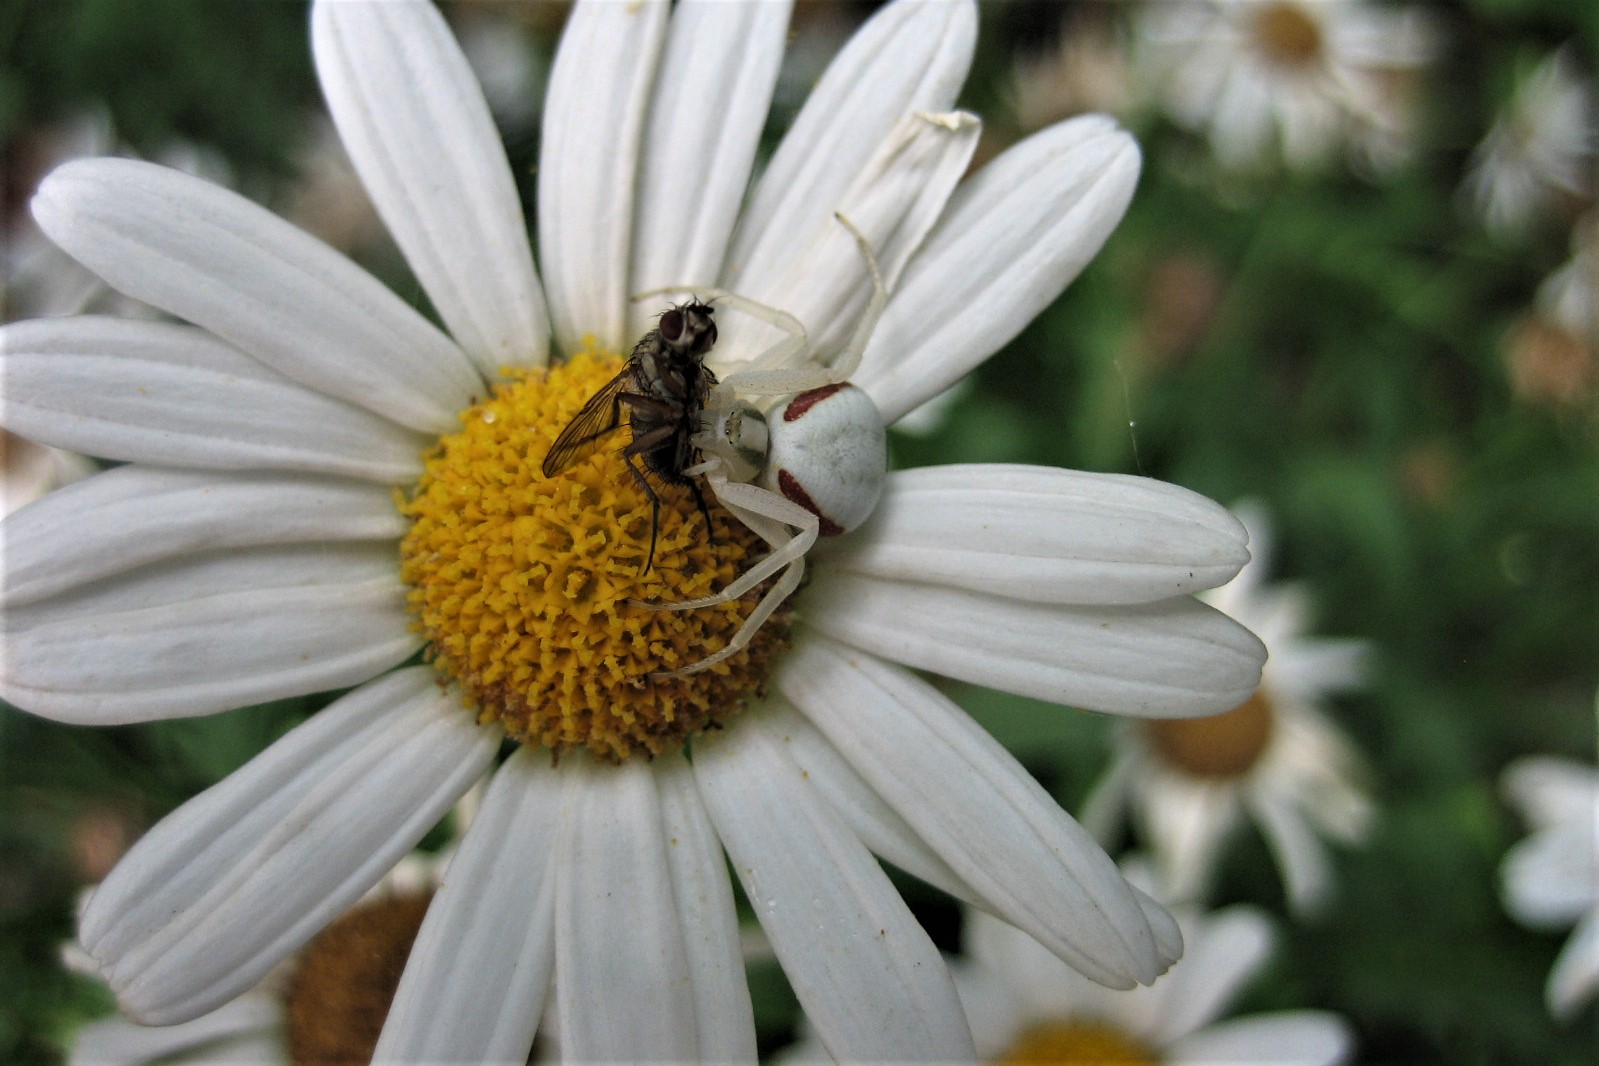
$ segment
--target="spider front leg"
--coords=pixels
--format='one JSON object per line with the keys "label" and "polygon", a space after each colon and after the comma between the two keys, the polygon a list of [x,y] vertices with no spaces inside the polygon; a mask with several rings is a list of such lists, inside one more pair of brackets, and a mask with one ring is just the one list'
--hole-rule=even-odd
{"label": "spider front leg", "polygon": [[[773,551],[719,593],[694,600],[668,604],[631,603],[653,609],[674,610],[699,608],[736,600],[782,568],[782,576],[765,594],[724,649],[687,666],[648,675],[654,681],[701,672],[734,655],[747,646],[764,623],[798,587],[804,575],[804,556],[820,534],[818,517],[776,493],[751,485],[728,481],[719,470],[712,470],[706,478],[725,507],[767,542]],[[790,535],[785,526],[799,527],[800,532]]]}
{"label": "spider front leg", "polygon": [[[768,352],[744,365],[723,380],[737,392],[746,395],[787,395],[848,381],[860,365],[865,350],[886,307],[889,296],[876,256],[864,234],[844,215],[835,213],[835,217],[853,236],[867,268],[872,284],[872,294],[847,344],[828,365],[798,368],[783,368],[781,362],[767,359]],[[804,341],[802,329],[799,341]]]}

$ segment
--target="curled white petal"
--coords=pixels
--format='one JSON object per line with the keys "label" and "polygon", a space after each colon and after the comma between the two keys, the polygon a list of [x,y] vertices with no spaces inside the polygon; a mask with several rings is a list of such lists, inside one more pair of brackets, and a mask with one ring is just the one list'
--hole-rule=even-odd
{"label": "curled white petal", "polygon": [[1222,506],[1181,487],[1147,478],[1003,464],[924,467],[890,474],[882,499],[869,522],[830,553],[829,564],[881,578],[933,583],[1042,603],[1117,604],[1146,602],[1192,593],[1227,582],[1249,559],[1242,526]]}
{"label": "curled white petal", "polygon": [[0,696],[28,711],[60,721],[101,725],[205,714],[264,701],[354,685],[408,658],[422,642],[413,631],[391,546],[314,544],[217,553],[175,560],[8,611],[4,658],[0,665]]}
{"label": "curled white petal", "polygon": [[901,0],[884,7],[854,34],[823,75],[753,191],[729,251],[723,284],[741,292],[746,285],[761,289],[767,276],[784,271],[793,258],[792,235],[817,233],[838,207],[842,195],[901,118],[914,111],[947,112],[953,105],[971,63],[977,28],[976,5],[968,0],[931,3]]}
{"label": "curled white petal", "polygon": [[782,735],[755,715],[747,715],[733,728],[696,744],[693,768],[709,812],[748,897],[804,1009],[830,1053],[840,1061],[970,1060],[975,1054],[950,976],[936,949],[869,852],[807,782],[784,752]]}
{"label": "curled white petal", "polygon": [[1266,651],[1250,633],[1220,613],[1188,597],[1126,606],[1053,606],[1010,600],[942,586],[887,581],[831,570],[819,575],[803,601],[805,622],[831,637],[898,662],[979,684],[1066,705],[1135,716],[1182,717],[1219,713],[1243,702],[1256,688]]}
{"label": "curled white petal", "polygon": [[674,898],[658,794],[652,768],[638,759],[608,767],[580,754],[563,767],[562,826],[556,852],[556,997],[563,1057],[578,1062],[696,1061],[699,1057],[692,978]]}
{"label": "curled white petal", "polygon": [[650,92],[666,31],[669,6],[664,0],[639,0],[627,3],[588,3],[575,6],[563,33],[550,78],[538,176],[538,234],[553,330],[558,346],[568,354],[578,351],[587,334],[609,351],[624,351],[633,218],[641,141]]}
{"label": "curled white petal", "polygon": [[1014,337],[1071,282],[1100,249],[1128,207],[1139,170],[1139,153],[1132,139],[1101,115],[1072,120],[1033,136],[993,161],[955,191],[947,211],[907,270],[888,305],[854,381],[869,392],[889,424],[946,389]]}
{"label": "curled white petal", "polygon": [[331,248],[237,194],[174,170],[135,160],[104,158],[69,162],[46,177],[32,203],[38,224],[53,240],[119,290],[212,331],[293,380],[423,432],[446,433],[457,427],[456,415],[482,387],[482,378],[452,341],[370,275]]}
{"label": "curled white petal", "polygon": [[312,39],[318,77],[340,137],[363,184],[447,328],[486,380],[494,380],[502,366],[543,365],[547,354],[548,321],[520,202],[500,140],[480,87],[441,14],[426,2],[348,3],[321,1],[313,8]]}
{"label": "curled white petal", "polygon": [[3,420],[8,429],[35,441],[113,460],[210,469],[282,469],[334,474],[392,484],[411,482],[420,472],[425,438],[373,413],[297,385],[205,331],[176,324],[82,317],[21,322],[0,328],[0,382],[4,388]]}
{"label": "curled white petal", "polygon": [[668,842],[667,857],[672,893],[682,926],[697,1029],[697,1042],[701,1061],[723,1063],[757,1061],[753,1012],[746,975],[736,908],[724,854],[694,780],[692,769],[684,759],[661,759],[654,765],[660,797],[662,824]]}
{"label": "curled white petal", "polygon": [[549,768],[547,754],[522,745],[493,775],[477,813],[448,868],[419,931],[373,1056],[376,1062],[526,1062],[550,984],[554,965],[554,848],[559,831],[560,777]]}
{"label": "curled white petal", "polygon": [[[719,280],[728,244],[749,178],[783,53],[792,0],[729,4],[721,0],[681,0],[674,6],[644,132],[636,218],[630,295],[676,286],[713,285]],[[629,337],[643,334],[657,308],[647,302],[630,302]]]}
{"label": "curled white petal", "polygon": [[138,843],[93,894],[81,920],[80,938],[99,963],[125,1011],[145,1024],[171,1024],[201,1016],[244,991],[350,905],[421,838],[488,766],[498,748],[500,732],[478,726],[458,705],[458,695],[437,686],[432,669],[412,667],[353,691],[284,737],[256,759],[170,815]]}
{"label": "curled white petal", "polygon": [[967,884],[977,891],[988,909],[1027,931],[1079,971],[1105,985],[1124,988],[1152,982],[1174,959],[1160,957],[1141,905],[1106,854],[1002,747],[953,703],[910,673],[812,636],[790,651],[773,676],[778,688],[844,753],[862,776]]}
{"label": "curled white petal", "polygon": [[212,550],[312,542],[397,540],[408,528],[387,487],[342,479],[266,472],[214,473],[130,465],[109,470],[60,490],[7,518],[2,529],[3,566],[0,570],[0,607],[11,608],[110,576],[169,559]]}

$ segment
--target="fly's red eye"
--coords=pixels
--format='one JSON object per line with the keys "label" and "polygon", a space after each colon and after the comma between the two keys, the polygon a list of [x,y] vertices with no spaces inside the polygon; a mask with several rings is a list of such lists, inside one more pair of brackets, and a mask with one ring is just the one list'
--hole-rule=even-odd
{"label": "fly's red eye", "polygon": [[668,342],[677,342],[681,337],[684,327],[684,319],[682,313],[675,308],[662,314],[660,318],[658,328],[661,336]]}
{"label": "fly's red eye", "polygon": [[707,321],[706,327],[696,347],[701,354],[709,351],[717,341],[718,333],[716,325],[712,322]]}

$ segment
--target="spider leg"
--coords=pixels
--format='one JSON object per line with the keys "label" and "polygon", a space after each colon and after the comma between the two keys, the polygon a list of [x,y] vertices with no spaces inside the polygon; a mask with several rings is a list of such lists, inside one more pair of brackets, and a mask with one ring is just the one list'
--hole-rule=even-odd
{"label": "spider leg", "polygon": [[873,292],[846,346],[832,361],[831,368],[837,373],[839,382],[848,380],[859,367],[864,352],[888,302],[889,295],[878,262],[869,242],[855,224],[842,214],[835,212],[835,217],[854,237],[867,266],[873,286]]}
{"label": "spider leg", "polygon": [[[710,477],[715,494],[725,507],[766,541],[773,550],[717,593],[690,600],[666,603],[632,600],[634,605],[657,610],[687,610],[716,605],[738,599],[785,567],[800,564],[819,536],[819,519],[811,512],[769,489]],[[796,527],[800,532],[791,535],[784,527]]]}
{"label": "spider leg", "polygon": [[[701,672],[736,654],[748,645],[763,624],[799,586],[804,574],[804,552],[816,538],[819,524],[815,516],[775,493],[752,486],[729,483],[714,473],[711,478],[714,490],[725,506],[766,540],[774,551],[735,584],[744,583],[756,569],[765,568],[776,559],[768,574],[786,562],[786,568],[777,582],[769,589],[724,648],[698,661],[671,671],[660,671],[649,674],[650,679],[657,681]],[[785,539],[785,532],[767,512],[785,510],[791,505],[808,516],[805,531]],[[772,499],[763,500],[747,495],[744,501],[755,505],[751,510],[722,496],[729,490],[745,489]],[[676,608],[727,601],[727,589],[723,593],[705,600],[667,606]],[[735,491],[734,496],[746,495]]]}

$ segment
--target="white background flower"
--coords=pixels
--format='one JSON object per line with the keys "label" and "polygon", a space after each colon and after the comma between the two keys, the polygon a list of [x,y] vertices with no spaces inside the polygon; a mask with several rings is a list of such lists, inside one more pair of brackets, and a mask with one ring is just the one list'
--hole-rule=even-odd
{"label": "white background flower", "polygon": [[[1209,1066],[1222,1063],[1327,1066],[1346,1059],[1354,1047],[1348,1023],[1333,1013],[1309,1010],[1260,1014],[1221,1022],[1231,1002],[1267,961],[1275,938],[1269,918],[1251,907],[1236,905],[1214,912],[1174,911],[1185,940],[1185,957],[1151,987],[1117,992],[1084,980],[1025,934],[985,913],[968,910],[964,943],[967,960],[954,971],[980,1056],[987,1061],[1036,1061],[1024,1051],[1028,1038],[1062,1040],[1082,1053],[1097,1045],[1080,1042],[1117,1038],[1155,1064]],[[1086,1063],[1091,1059],[1067,1057],[1064,1061]]]}
{"label": "white background flower", "polygon": [[1576,927],[1558,957],[1545,992],[1550,1011],[1560,1017],[1570,1017],[1599,987],[1599,771],[1567,760],[1543,757],[1521,759],[1507,768],[1501,784],[1505,795],[1530,826],[1531,835],[1508,852],[1501,872],[1506,909],[1520,922],[1537,929]]}
{"label": "white background flower", "polygon": [[1477,150],[1465,188],[1486,225],[1499,237],[1512,237],[1525,231],[1536,219],[1552,212],[1563,200],[1573,205],[1593,196],[1593,156],[1599,148],[1599,126],[1595,120],[1596,100],[1591,77],[1584,74],[1571,50],[1565,48],[1543,59],[1516,87],[1515,92]]}
{"label": "white background flower", "polygon": [[[175,812],[139,843],[90,901],[81,934],[131,1014],[155,1023],[194,1018],[242,992],[362,894],[495,762],[502,731],[475,723],[428,667],[396,668],[418,650],[394,549],[405,527],[390,494],[419,475],[421,451],[509,366],[540,366],[590,335],[617,351],[640,331],[633,292],[716,280],[799,315],[822,352],[842,341],[869,288],[861,255],[833,217],[843,207],[870,238],[896,289],[857,378],[890,422],[945,389],[1017,333],[1093,256],[1123,212],[1138,171],[1137,149],[1110,121],[1090,117],[1042,131],[955,189],[975,128],[913,117],[948,113],[965,75],[977,22],[971,3],[890,4],[858,33],[830,68],[740,211],[788,21],[786,4],[588,3],[575,7],[552,72],[538,177],[540,273],[535,273],[516,190],[482,96],[440,16],[425,3],[323,3],[312,14],[317,71],[350,157],[443,325],[442,331],[335,252],[233,194],[149,164],[99,159],[62,168],[40,190],[34,210],[49,236],[115,286],[194,325],[89,319],[10,326],[3,336],[9,420],[44,439],[130,463],[38,503],[8,526],[6,699],[57,720],[101,724],[210,713],[269,699],[358,685],[237,773]],[[1117,985],[1152,980],[1176,954],[1175,929],[997,744],[906,665],[1070,704],[1135,715],[1204,713],[1232,705],[1253,687],[1262,652],[1252,635],[1187,595],[1228,579],[1245,559],[1239,524],[1209,500],[1144,479],[1019,467],[948,467],[892,476],[878,518],[841,545],[801,601],[794,636],[763,705],[681,756],[609,766],[522,748],[499,768],[422,929],[378,1051],[379,1057],[521,1061],[550,997],[566,1052],[579,1059],[750,1058],[754,1041],[724,848],[802,1002],[834,1053],[851,1058],[945,1057],[970,1052],[948,972],[871,852],[1025,926],[1085,973]]]}
{"label": "white background flower", "polygon": [[1379,5],[1357,0],[1170,0],[1148,6],[1135,26],[1135,40],[1153,89],[1166,110],[1181,124],[1207,133],[1216,156],[1227,166],[1258,164],[1280,155],[1293,167],[1321,162],[1336,148],[1348,144],[1368,162],[1385,167],[1405,157],[1411,144],[1410,102],[1399,77],[1425,66],[1438,48],[1434,29],[1417,8]]}
{"label": "white background flower", "polygon": [[1212,594],[1209,601],[1259,634],[1270,652],[1259,689],[1250,702],[1203,732],[1206,723],[1135,723],[1118,735],[1118,753],[1083,817],[1085,822],[1106,840],[1129,807],[1149,847],[1163,895],[1176,900],[1201,899],[1210,889],[1215,866],[1236,830],[1248,820],[1263,833],[1281,868],[1290,906],[1302,913],[1324,902],[1334,883],[1321,833],[1346,844],[1362,840],[1375,812],[1362,784],[1362,764],[1354,748],[1318,706],[1328,695],[1360,687],[1369,649],[1360,641],[1306,636],[1311,607],[1306,590],[1299,585],[1264,583],[1271,564],[1269,527],[1258,507],[1245,504],[1238,508],[1250,530],[1254,558],[1238,577]]}

